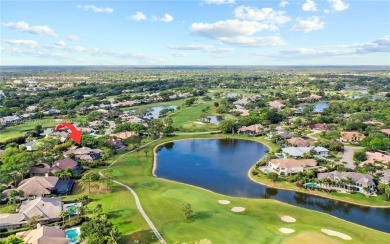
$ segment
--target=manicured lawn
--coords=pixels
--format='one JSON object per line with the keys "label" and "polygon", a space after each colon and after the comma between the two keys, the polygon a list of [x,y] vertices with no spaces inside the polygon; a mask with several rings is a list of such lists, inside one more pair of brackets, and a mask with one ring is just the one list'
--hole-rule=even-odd
{"label": "manicured lawn", "polygon": [[[202,110],[208,108],[206,107],[210,107],[209,114],[213,114],[215,109],[214,110],[213,102],[207,102],[205,103],[201,103],[189,108],[183,108],[183,110],[171,116],[173,120],[173,126],[176,127],[180,127],[182,126],[186,128],[190,127],[194,125],[195,126],[194,122],[199,122],[199,120],[197,120],[201,117],[202,111]],[[202,125],[201,126],[201,127],[206,126],[211,129],[211,128],[215,129],[218,127],[215,125],[210,123],[206,124],[206,123]]]}
{"label": "manicured lawn", "polygon": [[27,121],[26,123],[18,125],[6,127],[0,130],[0,142],[3,142],[9,139],[19,137],[25,135],[22,133],[30,130],[33,130],[37,125],[41,125],[43,127],[51,127],[56,125],[59,123],[54,119],[37,119],[39,120],[35,120]]}
{"label": "manicured lawn", "polygon": [[0,214],[5,213],[10,213],[12,209],[12,206],[9,204],[4,204],[0,205]]}
{"label": "manicured lawn", "polygon": [[[320,213],[286,204],[275,200],[261,199],[250,199],[230,197],[214,193],[195,187],[153,177],[151,172],[153,157],[150,153],[146,157],[144,151],[128,155],[120,159],[117,164],[113,166],[114,173],[119,181],[129,185],[136,191],[145,210],[168,243],[176,241],[193,241],[207,238],[214,243],[279,243],[294,237],[299,239],[291,239],[292,243],[297,243],[301,238],[305,239],[307,235],[313,235],[326,240],[332,240],[336,243],[341,242],[337,237],[330,237],[320,232],[320,228],[327,228],[347,234],[353,238],[353,243],[384,243],[389,239],[390,235],[360,226]],[[181,205],[186,202],[190,203],[194,212],[192,218],[188,221],[183,218]],[[288,215],[297,219],[296,223],[288,224],[281,221],[280,216]],[[287,235],[278,232],[279,227],[286,227],[294,229],[295,233]],[[232,213],[229,208],[239,206],[246,208],[244,213]],[[135,219],[140,215],[130,215],[126,221],[131,221],[135,224],[143,222]],[[221,205],[217,202],[220,198],[232,201],[230,205]],[[127,205],[134,206],[133,198],[126,198]],[[122,205],[119,201],[101,199],[115,204]],[[166,138],[159,142],[170,140],[174,138]],[[145,228],[141,225],[134,228],[140,229]],[[201,137],[212,137],[209,135],[202,135]],[[185,137],[174,137],[178,139]]]}

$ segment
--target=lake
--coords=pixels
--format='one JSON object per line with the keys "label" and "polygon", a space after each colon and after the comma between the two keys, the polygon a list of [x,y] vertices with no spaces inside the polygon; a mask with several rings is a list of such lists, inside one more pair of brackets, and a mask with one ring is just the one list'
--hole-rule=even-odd
{"label": "lake", "polygon": [[327,102],[323,102],[319,103],[316,103],[313,107],[312,112],[319,113],[323,112],[325,109],[329,107],[329,103]]}
{"label": "lake", "polygon": [[271,188],[255,183],[249,179],[248,174],[249,169],[262,157],[264,156],[268,148],[264,145],[253,141],[232,139],[191,139],[189,140],[177,141],[165,144],[159,148],[157,155],[157,166],[155,172],[157,177],[164,178],[197,186],[219,193],[230,196],[252,198],[271,198],[297,206],[319,211],[330,214],[349,221],[386,232],[390,232],[390,209],[372,208],[364,207],[302,193]]}
{"label": "lake", "polygon": [[159,118],[159,114],[161,110],[166,109],[177,109],[178,106],[174,105],[169,105],[165,106],[159,106],[153,107],[148,109],[148,113],[145,117],[145,118],[150,119],[157,119]]}

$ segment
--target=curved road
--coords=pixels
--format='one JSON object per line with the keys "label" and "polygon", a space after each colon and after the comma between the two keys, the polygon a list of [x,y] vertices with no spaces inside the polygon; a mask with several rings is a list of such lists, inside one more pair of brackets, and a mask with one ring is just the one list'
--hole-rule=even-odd
{"label": "curved road", "polygon": [[[114,180],[113,182],[125,187],[127,190],[131,192],[135,200],[136,205],[138,210],[149,226],[155,235],[159,240],[161,244],[166,244],[165,240],[163,238],[151,220],[147,215],[143,209],[140,201],[138,196],[134,190],[130,187],[118,181]],[[132,150],[132,151],[125,153],[120,156],[107,167],[110,167],[116,163],[118,159],[119,159],[124,156],[134,152],[137,150]],[[144,147],[148,145],[161,139],[161,136],[160,138],[150,142],[140,147],[139,148],[139,149]],[[104,177],[104,174],[100,171],[99,170],[99,174]]]}

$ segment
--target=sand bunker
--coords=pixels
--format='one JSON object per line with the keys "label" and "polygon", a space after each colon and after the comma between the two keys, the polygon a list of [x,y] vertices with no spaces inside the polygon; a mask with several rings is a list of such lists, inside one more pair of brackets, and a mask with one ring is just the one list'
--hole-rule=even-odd
{"label": "sand bunker", "polygon": [[322,232],[326,234],[331,236],[335,236],[340,238],[344,240],[351,240],[353,239],[349,236],[345,234],[335,231],[327,229],[321,229]]}
{"label": "sand bunker", "polygon": [[289,234],[295,232],[295,230],[288,228],[281,228],[280,227],[279,232],[286,234]]}
{"label": "sand bunker", "polygon": [[241,212],[245,211],[245,208],[241,207],[234,207],[230,210],[233,212]]}
{"label": "sand bunker", "polygon": [[296,219],[290,216],[282,216],[281,219],[282,221],[290,223],[296,222]]}
{"label": "sand bunker", "polygon": [[225,205],[230,204],[230,201],[226,200],[218,200],[218,203]]}

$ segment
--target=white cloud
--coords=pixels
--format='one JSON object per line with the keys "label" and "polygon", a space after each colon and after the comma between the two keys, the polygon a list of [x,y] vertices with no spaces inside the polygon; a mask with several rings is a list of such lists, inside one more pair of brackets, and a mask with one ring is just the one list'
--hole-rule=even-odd
{"label": "white cloud", "polygon": [[44,35],[48,35],[53,37],[57,37],[57,34],[49,27],[45,25],[41,26],[38,25],[34,26],[30,26],[29,23],[27,23],[23,21],[18,21],[20,22],[15,22],[1,23],[2,26],[5,26],[18,31],[25,32],[32,34]]}
{"label": "white cloud", "polygon": [[182,57],[186,57],[187,55],[185,53],[181,52],[172,52],[171,54],[172,56],[181,58]]}
{"label": "white cloud", "polygon": [[343,0],[328,0],[328,1],[331,5],[332,8],[336,11],[343,11],[349,8],[350,4],[347,4],[342,1]]}
{"label": "white cloud", "polygon": [[307,33],[313,31],[319,30],[324,28],[325,26],[325,22],[320,21],[320,18],[316,16],[311,16],[313,17],[309,17],[306,19],[298,18],[296,24],[290,29],[293,31],[298,32],[302,32]]}
{"label": "white cloud", "polygon": [[190,28],[190,32],[193,34],[206,37],[220,41],[226,44],[235,45],[243,47],[253,47],[276,46],[284,45],[286,44],[281,37],[277,36],[257,37],[253,35],[262,30],[271,28],[271,26],[267,24],[264,24],[254,21],[228,20],[223,21],[219,21],[211,24],[207,23],[193,23]]}
{"label": "white cloud", "polygon": [[39,46],[38,42],[34,40],[5,40],[5,43],[12,45],[24,46],[30,48],[38,48]]}
{"label": "white cloud", "polygon": [[386,36],[386,37],[381,38],[368,43],[363,44],[357,49],[357,53],[362,53],[381,52],[385,52],[390,53],[390,36]]}
{"label": "white cloud", "polygon": [[323,13],[329,13],[331,12],[327,9],[322,10],[325,12]]}
{"label": "white cloud", "polygon": [[305,11],[310,11],[315,12],[313,11],[318,11],[316,4],[313,0],[306,0],[306,1],[302,6],[302,10]]}
{"label": "white cloud", "polygon": [[254,7],[244,6],[238,6],[234,11],[235,16],[240,19],[243,19],[257,21],[261,21],[262,23],[266,23],[272,25],[272,29],[277,29],[276,25],[280,25],[285,23],[291,20],[291,18],[290,17],[285,15],[285,11],[275,11],[271,8],[263,8],[259,9]]}
{"label": "white cloud", "polygon": [[221,4],[234,4],[235,2],[235,0],[203,0],[204,3],[209,4],[216,4],[220,5]]}
{"label": "white cloud", "polygon": [[142,21],[147,19],[146,15],[142,12],[136,12],[135,14],[131,16],[131,20],[132,19],[136,21]]}
{"label": "white cloud", "polygon": [[77,5],[76,7],[79,9],[86,11],[92,10],[93,12],[98,13],[111,13],[115,10],[113,8],[107,7],[98,7],[94,5]]}
{"label": "white cloud", "polygon": [[0,46],[0,51],[2,51],[6,49],[2,46]]}
{"label": "white cloud", "polygon": [[160,21],[168,23],[173,21],[174,20],[173,16],[169,14],[165,14],[164,17],[157,19]]}
{"label": "white cloud", "polygon": [[61,40],[62,41],[58,41],[55,45],[60,46],[66,46],[66,43],[65,42]]}
{"label": "white cloud", "polygon": [[81,40],[78,36],[74,35],[69,35],[67,36],[68,40],[75,41],[80,41]]}
{"label": "white cloud", "polygon": [[196,50],[202,51],[210,53],[223,53],[230,52],[234,50],[233,48],[219,48],[212,46],[214,45],[198,44],[188,44],[184,45],[168,45],[167,47],[171,49],[180,50],[187,50],[191,51]]}
{"label": "white cloud", "polygon": [[228,20],[223,21],[219,21],[211,24],[208,23],[198,22],[193,23],[190,28],[191,33],[198,35],[212,38],[216,39],[220,37],[225,37],[246,36],[250,36],[262,30],[270,28],[269,25],[260,23],[255,21]]}
{"label": "white cloud", "polygon": [[290,4],[288,3],[290,2],[285,1],[281,1],[279,5],[279,7],[285,7]]}

